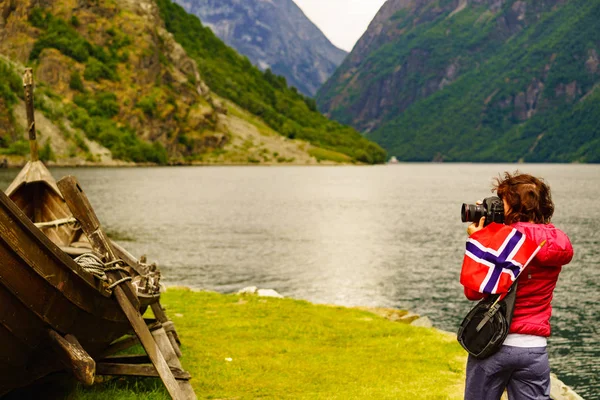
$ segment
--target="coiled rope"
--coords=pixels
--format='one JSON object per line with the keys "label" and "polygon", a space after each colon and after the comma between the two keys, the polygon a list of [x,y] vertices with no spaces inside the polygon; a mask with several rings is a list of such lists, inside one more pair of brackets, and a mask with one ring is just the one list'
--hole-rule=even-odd
{"label": "coiled rope", "polygon": [[123,260],[117,260],[105,263],[94,253],[86,253],[74,259],[74,261],[86,271],[92,274],[93,276],[102,281],[109,281],[106,272],[117,271],[125,272],[128,275],[112,283],[108,287],[109,290],[124,282],[132,280],[128,270],[118,265],[118,264],[123,263]]}

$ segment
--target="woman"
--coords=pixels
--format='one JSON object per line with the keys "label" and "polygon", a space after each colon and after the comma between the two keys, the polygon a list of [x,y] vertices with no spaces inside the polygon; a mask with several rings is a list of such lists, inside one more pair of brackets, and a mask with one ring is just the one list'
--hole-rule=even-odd
{"label": "woman", "polygon": [[[506,171],[504,179],[497,178],[493,189],[504,202],[505,224],[512,226],[538,244],[545,240],[548,241],[527,268],[523,271],[518,279],[515,309],[508,335],[500,351],[486,359],[479,360],[469,355],[467,370],[465,400],[499,400],[506,387],[510,400],[533,399],[549,399],[550,389],[550,368],[546,348],[547,338],[550,334],[551,300],[562,266],[570,262],[573,255],[572,245],[566,234],[550,223],[554,210],[549,186],[540,179],[530,175],[516,173],[512,175]],[[485,220],[484,216],[479,222],[471,224],[467,230],[469,235],[482,229]],[[471,300],[480,300],[484,295],[466,288],[465,295]]]}

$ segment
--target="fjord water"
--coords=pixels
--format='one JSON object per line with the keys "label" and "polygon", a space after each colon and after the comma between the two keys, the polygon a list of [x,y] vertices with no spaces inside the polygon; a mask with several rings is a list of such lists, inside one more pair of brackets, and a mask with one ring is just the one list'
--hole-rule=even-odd
{"label": "fjord water", "polygon": [[[399,164],[369,167],[199,167],[108,169],[52,169],[55,178],[70,174],[77,176],[108,233],[136,255],[146,254],[161,267],[164,283],[229,293],[250,286],[274,289],[286,296],[322,303],[392,307],[410,310],[430,318],[437,328],[454,331],[472,304],[463,297],[459,276],[466,236],[466,225],[460,222],[460,207],[463,202],[471,203],[490,195],[492,178],[505,171],[519,170],[545,178],[551,186],[556,208],[553,222],[570,236],[575,250],[574,261],[563,269],[554,297],[553,330],[549,345],[552,370],[587,399],[600,397],[600,338],[600,165]],[[0,182],[5,189],[18,170],[1,170]]]}

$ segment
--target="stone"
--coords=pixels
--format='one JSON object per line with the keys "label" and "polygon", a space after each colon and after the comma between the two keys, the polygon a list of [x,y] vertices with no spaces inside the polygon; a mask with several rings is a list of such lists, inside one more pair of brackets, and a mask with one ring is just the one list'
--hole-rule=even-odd
{"label": "stone", "polygon": [[279,298],[283,298],[283,296],[276,291],[272,289],[259,289],[257,292],[258,296],[261,297],[268,297]]}
{"label": "stone", "polygon": [[555,374],[551,374],[551,385],[550,398],[553,400],[582,400],[584,399],[580,396],[569,387],[559,380]]}
{"label": "stone", "polygon": [[432,328],[433,326],[432,321],[427,317],[421,317],[411,322],[411,324],[409,325],[420,327],[428,328]]}
{"label": "stone", "polygon": [[251,286],[242,289],[237,292],[239,294],[256,294],[258,290],[259,289],[255,286]]}

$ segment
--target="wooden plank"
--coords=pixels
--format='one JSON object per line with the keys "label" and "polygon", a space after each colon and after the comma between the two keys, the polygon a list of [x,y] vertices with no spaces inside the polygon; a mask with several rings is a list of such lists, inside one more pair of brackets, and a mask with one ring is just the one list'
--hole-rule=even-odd
{"label": "wooden plank", "polygon": [[175,400],[183,399],[185,398],[182,394],[176,381],[165,359],[139,312],[129,301],[122,288],[118,286],[114,289],[114,294],[122,308],[124,312],[127,316],[135,332],[151,360],[157,373],[160,377],[172,398]]}
{"label": "wooden plank", "polygon": [[0,365],[7,365],[15,367],[21,367],[26,366],[27,360],[32,351],[7,329],[4,325],[0,325],[0,343],[2,343],[2,351],[0,351]]}
{"label": "wooden plank", "polygon": [[146,274],[146,271],[143,271],[140,267],[136,258],[124,248],[117,243],[112,240],[109,240],[114,252],[117,257],[121,259],[130,267],[140,275]]}
{"label": "wooden plank", "polygon": [[[72,297],[81,291],[76,288],[81,288],[80,280],[85,282],[88,286],[98,293],[110,298],[110,294],[101,282],[97,281],[93,276],[85,271],[67,255],[42,232],[30,220],[4,193],[0,192],[0,214],[2,218],[0,225],[0,236],[19,256],[23,260],[55,287],[65,291],[65,295],[70,297],[72,301],[83,307],[90,302],[85,298]],[[69,277],[66,281],[61,279]]]}
{"label": "wooden plank", "polygon": [[[122,364],[100,362],[97,364],[96,371],[97,375],[135,376],[154,377],[158,377],[156,370],[152,365]],[[174,368],[169,371],[177,380],[188,380],[192,378],[189,373],[185,371]]]}
{"label": "wooden plank", "polygon": [[33,83],[33,75],[32,68],[26,68],[23,77],[24,93],[29,136],[31,157],[31,161],[37,161],[39,158],[36,137],[36,133],[34,115]]}
{"label": "wooden plank", "polygon": [[[113,293],[118,302],[151,360],[160,377],[172,398],[176,400],[185,398],[181,392],[178,385],[153,337],[139,312],[139,303],[131,282],[126,281],[114,288]],[[113,262],[116,258],[107,238],[101,228],[100,223],[87,197],[79,185],[75,177],[69,175],[58,182],[58,186],[66,202],[74,216],[79,220],[83,230],[89,239],[94,249],[107,256],[108,260]],[[109,279],[114,282],[123,278],[123,274],[119,272],[108,272]],[[132,302],[130,298],[132,294],[137,302]]]}
{"label": "wooden plank", "polygon": [[[44,237],[44,241],[38,242],[27,229],[19,224],[19,220],[15,219],[8,211],[0,206],[0,257],[2,261],[2,267],[0,271],[0,279],[3,285],[7,288],[28,307],[35,312],[42,318],[52,313],[56,309],[54,324],[61,320],[69,326],[75,322],[69,314],[70,310],[75,307],[85,311],[99,318],[119,322],[127,321],[120,308],[116,302],[103,291],[96,290],[78,278],[77,274],[60,261],[46,244],[52,243],[38,230],[39,234]],[[63,253],[64,261],[80,268],[75,262]],[[63,332],[70,332],[57,326],[57,330]],[[0,201],[4,195],[0,193]]]}
{"label": "wooden plank", "polygon": [[[178,356],[173,347],[163,327],[152,332],[152,334],[161,352],[165,357],[166,361],[170,368],[183,369]],[[196,399],[196,396],[190,382],[188,381],[178,381],[180,391],[183,393],[186,399]]]}
{"label": "wooden plank", "polygon": [[[178,357],[183,357],[179,346],[181,343],[177,333],[173,322],[169,319],[160,303],[159,298],[156,301],[151,303],[151,309],[156,317],[164,326],[173,348]],[[144,272],[139,265],[138,260],[130,253],[125,249],[113,241],[110,242],[117,257],[125,261],[129,267],[130,267],[139,274],[143,276]]]}
{"label": "wooden plank", "polygon": [[162,306],[159,302],[151,304],[151,309],[158,320],[162,323],[164,327],[168,337],[172,345],[173,349],[178,357],[182,357],[182,355],[179,345],[180,347],[181,342],[175,329],[174,324],[168,317],[165,312]]}
{"label": "wooden plank", "polygon": [[168,321],[163,324],[163,326],[166,332],[168,338],[178,358],[181,358],[182,356],[178,341],[179,339],[175,330],[174,325],[172,321]]}
{"label": "wooden plank", "polygon": [[92,358],[81,346],[74,336],[68,335],[64,338],[53,330],[48,330],[51,345],[62,364],[70,370],[79,381],[88,386],[92,385],[94,381],[96,363]]}
{"label": "wooden plank", "polygon": [[[36,348],[42,339],[45,328],[44,322],[39,318],[29,309],[24,305],[11,293],[4,286],[0,284],[0,321],[13,335],[32,349]],[[3,344],[0,349],[4,349],[8,344],[1,342]]]}
{"label": "wooden plank", "polygon": [[[101,225],[87,197],[79,185],[74,176],[67,176],[59,180],[57,184],[67,204],[73,215],[79,222],[83,231],[87,236],[94,250],[104,256],[107,261],[114,261],[117,259],[107,237],[102,229]],[[135,308],[140,308],[139,300],[135,289],[130,282],[126,282],[120,286]],[[125,277],[124,272],[113,272],[112,274],[114,282]]]}

